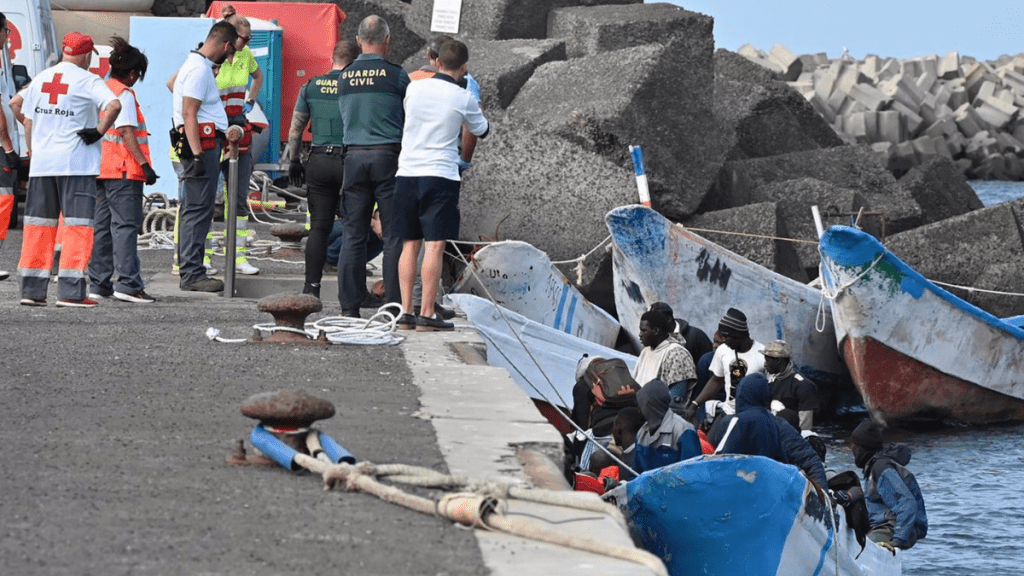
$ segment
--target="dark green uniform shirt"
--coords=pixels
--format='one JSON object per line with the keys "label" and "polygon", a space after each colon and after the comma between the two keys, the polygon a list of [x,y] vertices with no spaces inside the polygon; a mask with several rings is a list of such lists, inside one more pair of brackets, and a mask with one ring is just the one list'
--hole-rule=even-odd
{"label": "dark green uniform shirt", "polygon": [[365,145],[401,144],[404,121],[403,99],[410,81],[408,73],[400,66],[393,64],[376,54],[362,54],[342,71],[338,87],[340,97],[339,106],[344,126],[344,145]]}
{"label": "dark green uniform shirt", "polygon": [[341,146],[343,142],[344,129],[338,105],[338,86],[341,70],[333,70],[323,75],[318,76],[309,81],[300,91],[295,107],[295,111],[310,114],[310,130],[312,134],[311,146],[324,146],[328,145]]}

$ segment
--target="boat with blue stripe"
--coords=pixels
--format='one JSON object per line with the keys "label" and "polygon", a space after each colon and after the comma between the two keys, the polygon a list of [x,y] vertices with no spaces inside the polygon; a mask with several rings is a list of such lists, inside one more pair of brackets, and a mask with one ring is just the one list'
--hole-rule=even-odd
{"label": "boat with blue stripe", "polygon": [[504,241],[487,245],[474,254],[469,265],[454,285],[453,291],[493,299],[499,305],[541,324],[570,335],[608,347],[614,347],[621,328],[617,320],[599,307],[589,302],[550,260],[546,253],[523,241]]}

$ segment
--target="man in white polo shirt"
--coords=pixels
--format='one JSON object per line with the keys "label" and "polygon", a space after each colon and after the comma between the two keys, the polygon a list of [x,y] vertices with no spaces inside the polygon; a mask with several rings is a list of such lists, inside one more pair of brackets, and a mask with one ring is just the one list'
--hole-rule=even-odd
{"label": "man in white polo shirt", "polygon": [[22,252],[18,267],[22,305],[45,306],[59,216],[64,215],[63,245],[58,275],[58,307],[96,307],[97,302],[87,298],[87,268],[92,249],[94,209],[101,155],[100,139],[116,119],[121,109],[120,102],[100,77],[87,70],[94,48],[92,38],[74,31],[63,38],[63,61],[39,73],[26,90],[12,99],[11,106],[22,111],[25,118],[27,152],[31,159],[26,200]]}
{"label": "man in white polo shirt", "polygon": [[401,328],[421,331],[452,330],[454,325],[435,313],[434,305],[440,276],[445,242],[459,236],[460,217],[458,205],[460,185],[458,141],[463,123],[471,133],[482,139],[490,130],[474,95],[457,84],[467,70],[468,50],[462,42],[450,40],[441,47],[437,63],[439,70],[435,76],[409,84],[404,102],[405,118],[397,178],[395,227],[404,242],[399,267],[402,303],[405,310],[412,310],[418,255],[426,243],[421,272],[423,291],[419,316],[405,313],[398,322]]}
{"label": "man in white polo shirt", "polygon": [[214,24],[202,46],[197,50],[191,52],[179,70],[173,85],[173,122],[180,135],[176,151],[184,169],[180,177],[182,184],[182,208],[180,214],[178,244],[180,271],[179,285],[182,290],[189,291],[218,292],[224,290],[223,281],[208,277],[203,262],[205,241],[212,222],[218,177],[221,146],[228,123],[226,114],[212,69],[214,63],[221,64],[233,51],[238,32],[227,20]]}

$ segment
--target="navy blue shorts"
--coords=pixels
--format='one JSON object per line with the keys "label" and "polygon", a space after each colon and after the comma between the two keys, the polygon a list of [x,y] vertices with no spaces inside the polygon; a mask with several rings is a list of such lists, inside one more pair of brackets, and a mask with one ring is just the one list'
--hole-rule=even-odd
{"label": "navy blue shorts", "polygon": [[458,238],[460,227],[460,214],[458,205],[461,182],[438,177],[401,177],[397,177],[395,200],[395,231],[402,240],[415,240],[440,241]]}

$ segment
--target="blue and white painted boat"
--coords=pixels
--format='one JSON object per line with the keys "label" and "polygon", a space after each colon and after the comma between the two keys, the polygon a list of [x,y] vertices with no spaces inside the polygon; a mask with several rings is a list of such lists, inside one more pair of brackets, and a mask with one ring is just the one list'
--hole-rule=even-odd
{"label": "blue and white painted boat", "polygon": [[751,338],[763,343],[784,338],[793,348],[792,361],[795,369],[821,386],[852,390],[849,373],[837,350],[831,312],[822,302],[821,291],[756,264],[671,222],[650,208],[633,205],[614,209],[605,216],[613,244],[614,291],[619,320],[639,346],[637,327],[641,316],[654,301],[668,302],[676,315],[712,335],[728,309],[734,307],[746,313]]}
{"label": "blue and white painted boat", "polygon": [[758,456],[718,455],[698,457],[642,474],[625,486],[625,502],[617,498],[617,503],[625,512],[635,539],[646,549],[662,558],[672,576],[739,576],[762,575],[793,576],[896,576],[901,574],[903,550],[892,553],[869,541],[862,550],[840,507],[833,509],[829,501],[796,467]]}
{"label": "blue and white painted boat", "polygon": [[[555,409],[572,407],[576,365],[583,356],[623,359],[631,370],[635,364],[636,357],[541,324],[505,308],[500,308],[491,301],[469,294],[450,294],[446,296],[465,313],[487,345],[487,361],[489,365],[505,368],[523,392],[539,403],[544,403]],[[558,429],[565,427],[564,419],[542,408],[542,412]]]}
{"label": "blue and white painted boat", "polygon": [[1001,320],[933,284],[890,252],[872,236],[854,228],[833,225],[820,239],[822,289],[829,295],[838,345],[869,411],[880,421],[953,419],[977,424],[1024,420],[1024,336],[1019,317]]}
{"label": "blue and white painted boat", "polygon": [[453,291],[489,298],[488,293],[498,304],[545,326],[609,347],[614,347],[620,331],[619,322],[605,311],[589,302],[551,262],[546,253],[527,243],[519,241],[503,241],[486,246],[474,254],[469,266],[455,283]]}

